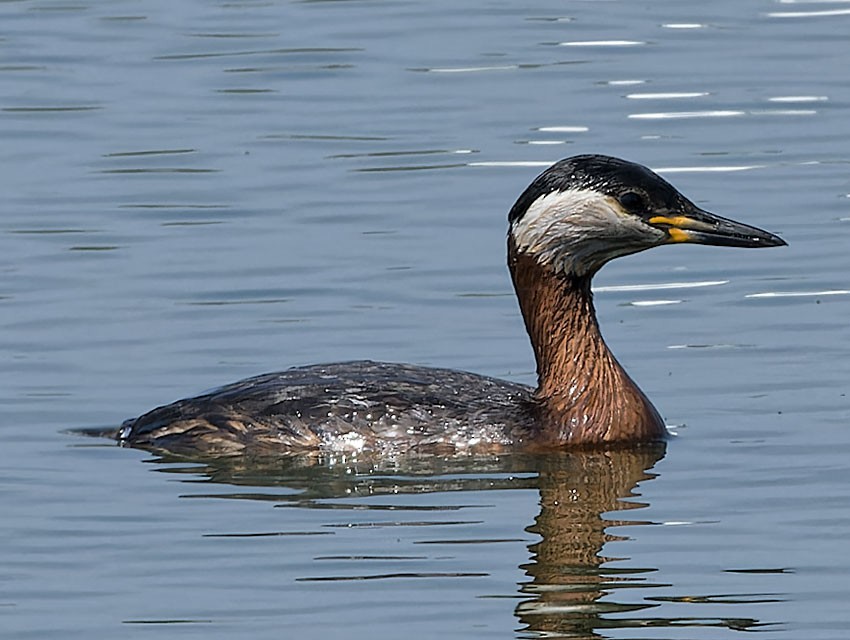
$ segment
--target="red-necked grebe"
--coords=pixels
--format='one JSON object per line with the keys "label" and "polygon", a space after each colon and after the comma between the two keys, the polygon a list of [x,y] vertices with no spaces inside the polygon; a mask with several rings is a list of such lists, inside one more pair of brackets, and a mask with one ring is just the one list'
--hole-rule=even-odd
{"label": "red-necked grebe", "polygon": [[296,452],[399,452],[413,450],[461,450],[490,451],[548,449],[576,445],[653,442],[665,439],[664,420],[607,348],[598,327],[591,295],[591,278],[608,260],[668,243],[691,243],[736,247],[769,247],[786,245],[781,238],[763,230],[713,215],[694,205],[665,180],[641,165],[598,154],[566,158],[547,169],[528,186],[508,213],[508,265],[536,360],[538,384],[535,388],[461,371],[365,361],[299,367],[243,380],[198,397],[177,401],[125,422],[117,433],[121,444],[174,452],[214,454]]}

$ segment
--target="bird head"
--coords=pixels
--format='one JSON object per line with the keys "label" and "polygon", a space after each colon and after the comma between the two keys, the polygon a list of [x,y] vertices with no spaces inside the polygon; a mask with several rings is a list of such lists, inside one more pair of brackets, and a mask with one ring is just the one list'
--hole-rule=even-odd
{"label": "bird head", "polygon": [[539,264],[566,275],[591,276],[609,260],[664,244],[688,243],[736,247],[768,247],[786,245],[781,238],[764,230],[715,215],[696,206],[668,182],[644,166],[609,156],[581,155],[559,161],[539,175],[521,195],[509,213],[509,235],[515,251],[531,256]]}

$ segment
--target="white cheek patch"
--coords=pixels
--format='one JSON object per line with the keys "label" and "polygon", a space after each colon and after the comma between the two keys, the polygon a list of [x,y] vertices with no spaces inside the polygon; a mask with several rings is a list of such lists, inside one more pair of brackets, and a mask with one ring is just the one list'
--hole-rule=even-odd
{"label": "white cheek patch", "polygon": [[530,206],[521,219],[512,225],[511,234],[519,251],[535,256],[539,263],[550,265],[557,271],[582,275],[595,271],[612,258],[636,252],[661,243],[665,237],[664,232],[645,223],[635,216],[624,211],[614,198],[595,190],[575,190],[555,191],[540,197]]}

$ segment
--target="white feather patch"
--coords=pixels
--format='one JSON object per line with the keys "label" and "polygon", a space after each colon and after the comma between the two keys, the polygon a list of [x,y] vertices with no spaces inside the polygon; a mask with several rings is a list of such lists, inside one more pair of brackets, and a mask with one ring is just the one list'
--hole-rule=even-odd
{"label": "white feather patch", "polygon": [[534,256],[539,263],[549,265],[559,272],[583,275],[594,272],[612,258],[640,251],[662,243],[666,236],[664,232],[649,225],[636,216],[625,211],[615,198],[594,190],[582,189],[571,189],[545,194],[532,203],[521,219],[513,224],[511,233],[519,251]]}

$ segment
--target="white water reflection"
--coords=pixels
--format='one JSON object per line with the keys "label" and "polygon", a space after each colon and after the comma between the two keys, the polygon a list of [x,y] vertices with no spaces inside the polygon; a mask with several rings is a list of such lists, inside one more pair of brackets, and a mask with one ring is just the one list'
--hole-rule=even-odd
{"label": "white water reflection", "polygon": [[760,169],[765,167],[765,165],[714,165],[710,166],[698,166],[676,167],[662,167],[653,169],[658,173],[663,174],[690,173],[724,173],[748,171],[756,169]]}
{"label": "white water reflection", "polygon": [[768,98],[768,102],[787,103],[798,103],[821,102],[828,101],[828,96],[808,96],[802,95],[800,96],[777,96]]}
{"label": "white water reflection", "polygon": [[773,12],[766,14],[770,17],[777,18],[796,18],[819,17],[828,17],[850,15],[850,9],[836,9],[832,10],[799,11],[795,12]]}
{"label": "white water reflection", "polygon": [[763,116],[761,115],[772,116],[809,116],[817,114],[817,110],[807,109],[765,109],[763,110],[753,110],[749,112],[752,115]]}
{"label": "white water reflection", "polygon": [[818,111],[811,109],[758,109],[746,111],[736,110],[684,111],[629,114],[627,118],[639,120],[668,120],[710,118],[724,118],[750,115],[755,116],[809,116],[816,115]]}
{"label": "white water reflection", "polygon": [[593,287],[593,292],[624,292],[647,291],[697,288],[712,287],[728,284],[729,280],[714,280],[712,281],[673,282],[663,283],[655,283],[620,285],[615,285],[597,286]]}
{"label": "white water reflection", "polygon": [[533,168],[538,167],[549,167],[554,161],[487,161],[471,162],[466,166],[475,167],[529,167]]}
{"label": "white water reflection", "polygon": [[558,46],[571,47],[628,47],[648,44],[646,42],[629,40],[595,40],[593,41],[574,41],[560,42]]}
{"label": "white water reflection", "polygon": [[576,133],[589,131],[589,127],[583,126],[545,126],[541,127],[535,128],[536,131],[547,133]]}
{"label": "white water reflection", "polygon": [[632,301],[628,303],[630,306],[641,307],[668,306],[671,305],[679,304],[684,301],[680,299],[663,299],[661,300],[652,300]]}
{"label": "white water reflection", "polygon": [[658,93],[635,93],[627,94],[625,98],[639,100],[654,100],[677,99],[694,98],[707,96],[711,94],[707,92],[660,92]]}
{"label": "white water reflection", "polygon": [[445,73],[449,74],[460,73],[473,73],[491,71],[502,71],[519,69],[520,65],[512,64],[510,65],[498,65],[488,66],[466,67],[457,67],[431,68],[427,70],[432,73]]}
{"label": "white water reflection", "polygon": [[748,294],[744,297],[749,298],[789,298],[808,297],[837,296],[850,295],[850,290],[835,289],[833,290],[807,291],[764,292]]}
{"label": "white water reflection", "polygon": [[643,120],[665,120],[680,119],[703,118],[723,118],[743,116],[746,115],[746,111],[736,110],[706,110],[704,111],[695,111],[661,112],[630,114],[626,117],[630,119]]}

